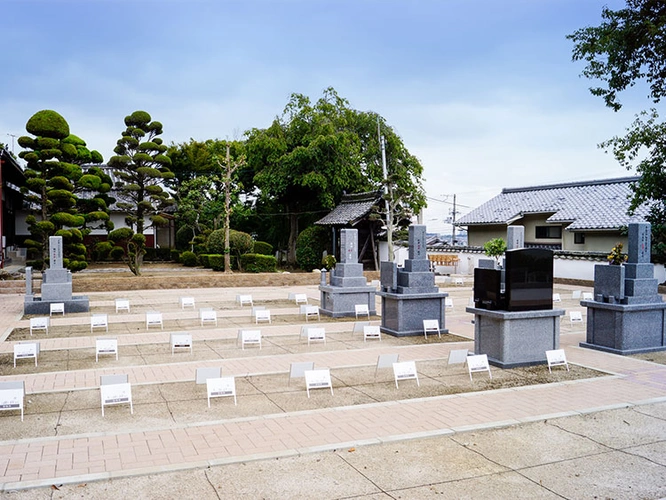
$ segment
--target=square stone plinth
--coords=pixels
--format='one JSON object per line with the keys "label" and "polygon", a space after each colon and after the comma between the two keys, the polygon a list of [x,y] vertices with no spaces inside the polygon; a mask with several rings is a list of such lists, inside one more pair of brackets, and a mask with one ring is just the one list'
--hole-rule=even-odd
{"label": "square stone plinth", "polygon": [[381,332],[398,337],[424,335],[423,324],[424,319],[429,320],[436,319],[439,323],[441,333],[449,333],[445,326],[445,298],[449,295],[445,293],[399,294],[384,292],[377,293],[382,299],[382,313]]}
{"label": "square stone plinth", "polygon": [[487,354],[490,363],[501,368],[508,368],[541,364],[546,364],[546,350],[559,349],[560,317],[566,313],[563,309],[512,312],[504,311],[497,311],[468,307],[466,311],[475,315],[475,354]]}
{"label": "square stone plinth", "polygon": [[327,285],[322,285],[319,287],[320,293],[320,314],[336,318],[339,317],[355,317],[355,305],[360,304],[367,304],[371,316],[376,314],[376,302],[375,300],[376,288],[372,286],[343,287]]}
{"label": "square stone plinth", "polygon": [[586,342],[581,343],[580,346],[623,355],[627,355],[662,350],[666,350],[666,302],[642,304],[610,304],[593,301],[582,301],[581,305],[587,307],[587,329]]}

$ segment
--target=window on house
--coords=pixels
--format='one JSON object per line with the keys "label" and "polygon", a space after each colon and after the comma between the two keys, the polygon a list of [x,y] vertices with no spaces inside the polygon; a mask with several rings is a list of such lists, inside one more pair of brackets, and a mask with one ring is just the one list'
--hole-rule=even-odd
{"label": "window on house", "polygon": [[562,235],[561,230],[561,226],[536,226],[535,231],[535,237],[538,239],[561,239]]}
{"label": "window on house", "polygon": [[585,233],[574,233],[574,244],[584,244],[585,242]]}

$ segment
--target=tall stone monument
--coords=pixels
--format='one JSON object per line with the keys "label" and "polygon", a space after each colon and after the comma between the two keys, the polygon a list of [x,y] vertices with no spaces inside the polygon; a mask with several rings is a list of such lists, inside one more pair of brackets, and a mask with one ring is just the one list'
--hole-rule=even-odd
{"label": "tall stone monument", "polygon": [[50,314],[50,303],[65,303],[65,313],[74,312],[89,312],[89,300],[87,296],[72,296],[72,276],[70,271],[63,267],[63,242],[61,236],[50,236],[49,241],[49,268],[42,273],[41,297],[37,297],[33,294],[32,279],[32,268],[26,268],[26,294],[24,302],[24,314]]}
{"label": "tall stone monument", "polygon": [[439,288],[435,284],[435,275],[430,270],[430,264],[426,251],[426,225],[410,225],[409,230],[409,245],[408,258],[401,269],[393,262],[381,262],[381,281],[382,291],[378,293],[382,300],[382,319],[381,328],[382,332],[395,336],[414,336],[423,335],[423,319],[438,319],[442,333],[449,332],[445,327],[445,299],[449,294],[439,292]]}
{"label": "tall stone monument", "polygon": [[624,355],[662,350],[666,350],[666,306],[658,292],[658,280],[654,278],[654,265],[650,263],[651,239],[651,226],[647,223],[631,223],[628,227],[628,261],[622,265],[595,265],[594,294],[594,301],[581,301],[581,305],[587,307],[587,333],[586,340],[580,346]]}
{"label": "tall stone monument", "polygon": [[319,286],[320,294],[320,313],[328,316],[335,317],[355,316],[355,304],[367,304],[371,315],[376,315],[375,295],[376,291],[375,287],[367,285],[367,281],[363,273],[363,264],[358,262],[358,231],[354,229],[342,229],[340,233],[340,260],[331,272],[329,285],[324,282]]}

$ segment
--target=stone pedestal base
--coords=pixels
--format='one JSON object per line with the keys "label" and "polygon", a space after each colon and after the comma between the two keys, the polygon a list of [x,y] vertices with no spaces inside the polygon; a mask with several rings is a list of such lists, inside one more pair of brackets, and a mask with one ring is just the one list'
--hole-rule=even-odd
{"label": "stone pedestal base", "polygon": [[561,309],[511,312],[505,311],[497,311],[468,307],[466,311],[475,315],[475,354],[487,354],[490,363],[501,368],[509,368],[521,366],[527,366],[547,363],[546,354],[547,350],[559,349],[560,317],[566,313]]}
{"label": "stone pedestal base", "polygon": [[628,304],[611,304],[594,301],[582,301],[581,305],[587,307],[587,334],[586,341],[579,346],[617,354],[626,355],[655,351],[666,350],[666,303]]}
{"label": "stone pedestal base", "polygon": [[65,313],[89,312],[89,300],[88,296],[74,296],[66,300],[43,300],[43,298],[26,295],[24,302],[24,314],[29,315],[50,315],[50,303],[64,303]]}
{"label": "stone pedestal base", "polygon": [[438,319],[441,333],[449,333],[445,326],[445,298],[449,295],[444,293],[410,294],[399,294],[384,292],[377,293],[382,299],[382,309],[381,332],[398,337],[424,335],[423,324],[423,319]]}
{"label": "stone pedestal base", "polygon": [[320,314],[336,318],[339,317],[355,317],[355,305],[360,304],[367,304],[369,309],[370,315],[376,315],[376,303],[375,299],[376,287],[366,286],[344,287],[325,285],[320,285]]}

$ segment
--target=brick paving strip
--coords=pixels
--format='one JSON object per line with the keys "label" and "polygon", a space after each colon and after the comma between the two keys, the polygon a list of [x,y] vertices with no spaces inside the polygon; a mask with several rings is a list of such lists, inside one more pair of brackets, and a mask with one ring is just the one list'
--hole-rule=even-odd
{"label": "brick paving strip", "polygon": [[[561,339],[570,362],[615,374],[614,376],[516,388],[278,414],[183,425],[143,432],[95,433],[0,442],[0,490],[20,489],[52,484],[71,483],[202,467],[269,458],[283,457],[347,447],[366,445],[502,426],[666,400],[666,367],[634,359],[579,348],[580,335],[565,335]],[[379,352],[400,350],[416,359],[431,350],[435,358],[442,358],[455,344],[433,344],[419,346],[379,347],[349,351],[308,353],[214,361],[230,373],[247,374],[250,368],[260,371],[285,371],[285,364],[293,360],[318,358],[316,364],[329,367],[373,365]],[[15,377],[26,380],[26,386],[43,391],[96,387],[99,375],[108,370],[83,370],[70,379],[67,372]],[[114,371],[129,372],[133,383],[166,382],[162,367],[174,372],[174,381],[193,379],[193,366],[207,366],[207,362],[188,362],[155,367],[123,367]],[[11,312],[11,307],[0,303],[0,318]],[[0,331],[6,326],[7,318],[3,318]]]}

